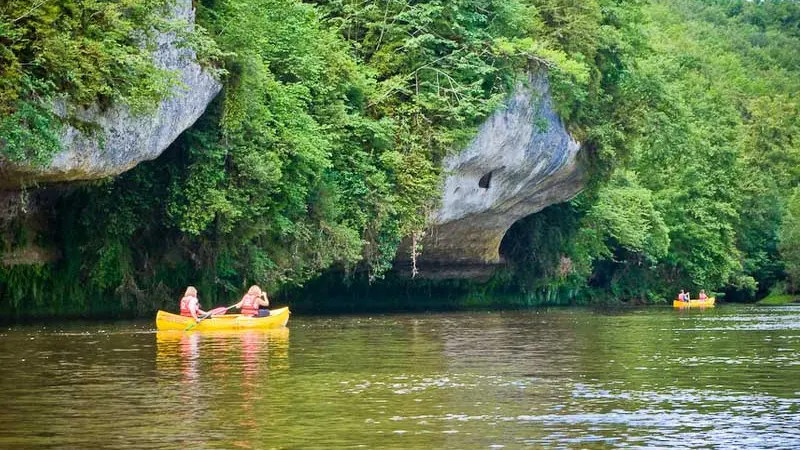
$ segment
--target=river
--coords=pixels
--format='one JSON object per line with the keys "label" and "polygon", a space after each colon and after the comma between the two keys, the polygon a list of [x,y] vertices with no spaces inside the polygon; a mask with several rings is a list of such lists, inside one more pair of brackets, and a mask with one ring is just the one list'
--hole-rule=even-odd
{"label": "river", "polygon": [[317,449],[328,448],[437,449],[675,447],[686,448],[800,448],[800,307],[721,306],[705,311],[676,311],[663,307],[604,312],[580,309],[326,317],[293,316],[287,329],[264,332],[195,333],[156,333],[149,322],[75,323],[4,327],[0,333],[0,449],[68,448]]}

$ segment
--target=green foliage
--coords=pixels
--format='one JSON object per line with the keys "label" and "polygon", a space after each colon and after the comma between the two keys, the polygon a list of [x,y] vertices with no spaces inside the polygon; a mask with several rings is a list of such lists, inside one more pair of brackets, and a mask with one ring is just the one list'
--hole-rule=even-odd
{"label": "green foliage", "polygon": [[786,190],[797,183],[796,162],[797,106],[787,96],[799,87],[797,74],[791,75],[782,58],[797,51],[797,40],[770,26],[763,28],[750,25],[750,15],[768,16],[778,2],[750,3],[719,2],[709,4],[685,1],[653,4],[647,11],[654,23],[649,31],[655,52],[641,63],[642,70],[660,86],[650,103],[655,111],[642,116],[650,123],[651,137],[642,141],[636,165],[643,181],[655,194],[670,231],[672,242],[668,266],[664,273],[674,275],[666,279],[681,283],[691,282],[700,287],[730,287],[753,291],[755,276],[763,283],[759,288],[765,293],[779,275],[780,267],[776,251],[776,231]]}
{"label": "green foliage", "polygon": [[60,150],[60,142],[58,133],[61,125],[53,112],[48,110],[41,104],[28,101],[18,100],[13,108],[13,111],[0,117],[0,153],[11,162],[28,162],[34,165],[43,165],[49,162],[52,155]]}
{"label": "green foliage", "polygon": [[[173,182],[168,210],[172,222],[179,230],[210,241],[230,259],[239,278],[274,286],[286,283],[299,283],[334,263],[353,264],[361,258],[363,213],[340,200],[349,194],[336,167],[340,158],[354,158],[363,162],[367,171],[378,172],[376,159],[354,144],[347,128],[369,126],[365,132],[383,133],[384,124],[365,122],[348,97],[364,98],[368,82],[345,53],[345,46],[331,33],[320,28],[312,7],[291,1],[244,2],[234,0],[210,3],[200,10],[201,19],[215,33],[222,48],[231,52],[227,64],[231,75],[218,116],[211,117],[187,138],[183,150],[191,163]],[[361,201],[380,201],[392,187],[384,182],[376,196]],[[381,181],[373,177],[365,181]]]}
{"label": "green foliage", "polygon": [[767,296],[756,303],[762,305],[775,306],[786,305],[796,303],[800,300],[797,295],[788,292],[791,288],[790,284],[784,281],[780,281],[774,285]]}
{"label": "green foliage", "polygon": [[512,262],[516,277],[525,291],[564,295],[568,298],[598,299],[604,303],[613,298],[622,299],[654,300],[660,298],[649,281],[656,278],[656,264],[666,256],[669,245],[668,229],[654,203],[652,193],[640,185],[632,173],[621,172],[615,175],[609,184],[601,188],[593,200],[584,194],[569,204],[552,206],[515,224],[504,238],[501,253]]}
{"label": "green foliage", "polygon": [[620,173],[607,185],[602,188],[586,217],[584,227],[600,230],[607,235],[607,240],[612,240],[611,248],[621,248],[634,253],[638,253],[651,262],[655,262],[667,255],[670,240],[668,235],[669,231],[654,203],[651,191],[641,186],[633,173]]}
{"label": "green foliage", "polygon": [[548,34],[571,59],[586,65],[589,77],[570,76],[569,71],[559,70],[551,71],[551,83],[561,117],[567,122],[573,135],[582,143],[583,155],[590,173],[589,188],[594,189],[612,174],[616,166],[628,160],[636,137],[646,132],[636,118],[641,115],[641,109],[648,97],[642,91],[646,85],[635,69],[638,57],[646,53],[646,40],[642,28],[643,16],[640,8],[645,2],[634,0],[625,1],[601,0],[582,2],[563,0],[541,1],[540,9]]}
{"label": "green foliage", "polygon": [[789,199],[779,232],[779,250],[785,265],[785,269],[790,282],[789,292],[798,292],[798,286],[800,286],[800,188],[795,188],[792,195]]}
{"label": "green foliage", "polygon": [[392,117],[396,128],[395,141],[400,152],[421,154],[434,161],[464,144],[481,118],[486,117],[503,101],[507,87],[515,80],[509,59],[498,53],[492,44],[494,39],[506,35],[517,35],[525,31],[515,8],[524,8],[521,3],[512,1],[498,2],[479,9],[475,1],[430,1],[411,4],[395,1],[354,4],[340,1],[318,2],[327,19],[348,42],[356,55],[376,76],[376,92],[366,106],[373,117]]}
{"label": "green foliage", "polygon": [[[154,67],[150,58],[154,34],[165,28],[164,12],[168,5],[167,0],[142,0],[119,2],[91,0],[32,3],[12,0],[6,3],[0,15],[3,49],[2,99],[13,101],[21,97],[20,81],[27,77],[37,81],[41,92],[34,93],[40,95],[65,94],[78,106],[84,106],[98,100],[112,101],[121,100],[135,101],[158,100],[164,95],[166,73]],[[4,102],[0,107],[8,112],[13,105]]]}
{"label": "green foliage", "polygon": [[[642,32],[625,33],[629,38],[616,40],[616,48],[628,50],[614,57],[606,55],[609,27],[592,31],[586,18],[602,16],[591,12],[591,2],[583,12],[572,11],[549,20],[577,23],[572,31],[595,39],[567,39],[566,50],[583,45],[581,52],[601,61],[601,84],[567,85],[571,91],[561,95],[561,107],[577,102],[581,109],[574,114],[567,108],[561,114],[586,129],[584,147],[595,172],[614,174],[608,182],[594,186],[581,202],[581,221],[542,222],[526,232],[537,240],[554,241],[552,251],[541,252],[540,245],[510,232],[506,239],[523,239],[518,245],[539,252],[538,263],[523,258],[518,274],[527,284],[554,286],[562,283],[549,272],[528,270],[540,263],[554,270],[560,253],[576,268],[576,284],[590,288],[584,295],[646,301],[669,299],[678,287],[728,290],[734,298],[752,298],[757,291],[763,294],[782,277],[783,263],[778,256],[778,229],[786,200],[786,192],[798,184],[798,110],[792,94],[800,88],[797,70],[797,5],[790,2],[703,2],[687,1],[655,2],[643,8],[644,21],[629,4],[604,12],[605,21],[628,16],[616,29],[643,23]],[[615,110],[604,109],[604,96],[590,96],[591,88],[616,79],[605,91],[614,94]],[[556,239],[545,228],[557,225],[568,239]],[[649,50],[641,51],[639,36],[646,36]],[[561,87],[555,71],[556,91]],[[626,170],[610,170],[621,164]],[[578,228],[570,232],[564,226]]]}

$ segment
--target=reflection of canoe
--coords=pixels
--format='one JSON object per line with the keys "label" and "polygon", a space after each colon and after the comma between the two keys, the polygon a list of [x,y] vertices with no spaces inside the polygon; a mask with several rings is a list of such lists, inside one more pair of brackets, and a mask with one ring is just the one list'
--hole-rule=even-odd
{"label": "reflection of canoe", "polygon": [[[278,328],[264,329],[260,328],[238,329],[218,329],[206,330],[199,334],[202,338],[207,340],[222,339],[239,340],[243,334],[258,334],[264,340],[272,343],[287,345],[290,331],[287,327],[280,327]],[[161,329],[156,332],[157,344],[169,344],[181,341],[186,338],[187,334],[182,332],[184,330],[168,329]],[[192,331],[199,327],[193,327]]]}
{"label": "reflection of canoe", "polygon": [[673,308],[698,308],[713,307],[715,304],[715,297],[710,297],[705,300],[691,300],[687,301],[675,300],[673,302]]}
{"label": "reflection of canoe", "polygon": [[[191,329],[196,331],[209,330],[255,329],[267,329],[284,327],[288,321],[290,313],[288,307],[272,310],[270,316],[264,317],[252,317],[235,314],[216,316],[204,320]],[[194,319],[174,314],[159,310],[157,314],[156,323],[157,330],[183,330],[188,326],[194,322]]]}

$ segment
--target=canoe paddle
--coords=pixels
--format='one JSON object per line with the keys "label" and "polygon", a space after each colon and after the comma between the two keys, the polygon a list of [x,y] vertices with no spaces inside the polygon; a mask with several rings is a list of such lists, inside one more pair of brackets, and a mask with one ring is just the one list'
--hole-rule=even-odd
{"label": "canoe paddle", "polygon": [[236,306],[235,304],[228,307],[219,307],[211,310],[202,316],[197,321],[193,323],[188,325],[183,331],[189,331],[194,327],[207,318],[216,315],[220,315],[225,314],[228,310]]}

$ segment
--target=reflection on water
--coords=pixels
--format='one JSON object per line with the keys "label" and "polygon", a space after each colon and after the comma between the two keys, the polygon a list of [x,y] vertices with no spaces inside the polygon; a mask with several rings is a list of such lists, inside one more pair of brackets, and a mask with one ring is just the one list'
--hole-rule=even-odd
{"label": "reflection on water", "polygon": [[576,310],[322,318],[293,317],[289,330],[206,332],[153,332],[150,323],[85,324],[60,327],[17,327],[0,332],[0,377],[5,399],[0,415],[0,448],[246,448],[541,448],[678,447],[685,448],[798,448],[800,407],[800,308],[721,307],[706,311],[673,311],[667,308],[603,312]]}
{"label": "reflection on water", "polygon": [[159,372],[165,375],[181,373],[186,384],[196,381],[203,356],[209,364],[208,368],[212,376],[231,372],[240,373],[245,383],[253,383],[261,371],[268,372],[267,364],[272,361],[272,369],[287,368],[289,328],[270,330],[242,330],[193,332],[186,333],[182,331],[159,331],[155,333],[157,346],[156,362]]}
{"label": "reflection on water", "polygon": [[[207,411],[224,404],[224,411],[220,411],[227,418],[227,425],[238,431],[226,439],[227,445],[239,448],[261,448],[248,430],[258,429],[262,421],[263,408],[259,406],[266,401],[266,387],[271,373],[288,369],[288,356],[289,328],[270,330],[240,330],[186,333],[179,331],[156,331],[156,371],[159,379],[170,381],[175,394],[180,396],[184,409],[194,413],[180,419],[202,424]],[[184,441],[196,447],[208,444],[204,439]],[[212,422],[211,427],[218,426]]]}

